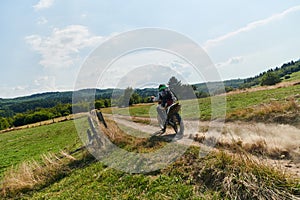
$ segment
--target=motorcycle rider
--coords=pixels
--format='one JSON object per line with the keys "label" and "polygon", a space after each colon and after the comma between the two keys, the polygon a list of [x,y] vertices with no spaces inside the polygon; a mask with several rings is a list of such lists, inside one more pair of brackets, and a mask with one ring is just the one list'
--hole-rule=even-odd
{"label": "motorcycle rider", "polygon": [[177,99],[176,97],[170,89],[164,84],[160,84],[158,88],[159,91],[157,97],[153,96],[151,98],[153,102],[158,102],[157,111],[158,114],[162,120],[161,128],[162,128],[161,132],[165,132],[166,128],[167,112],[167,108],[175,102],[177,101]]}

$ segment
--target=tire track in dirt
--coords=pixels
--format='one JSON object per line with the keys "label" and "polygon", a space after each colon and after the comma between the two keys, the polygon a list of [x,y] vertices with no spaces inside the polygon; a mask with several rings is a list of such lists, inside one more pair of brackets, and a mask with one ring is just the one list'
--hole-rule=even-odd
{"label": "tire track in dirt", "polygon": [[[275,124],[236,122],[228,122],[223,124],[219,122],[198,121],[184,120],[185,130],[184,138],[175,142],[187,145],[203,146],[204,145],[194,141],[196,134],[199,136],[210,137],[216,137],[219,142],[224,143],[231,143],[240,141],[244,144],[249,146],[257,144],[261,142],[271,151],[281,150],[281,152],[286,152],[286,154],[282,154],[279,159],[274,159],[263,157],[254,157],[261,162],[271,165],[276,168],[283,171],[300,177],[300,129],[289,125]],[[150,124],[146,124],[133,122],[131,116],[113,115],[115,116],[105,115],[105,117],[112,119],[119,124],[148,134],[148,136],[144,134],[140,137],[150,137],[155,132],[159,130],[156,119],[151,119]],[[173,134],[172,130],[168,130],[165,134]],[[141,121],[145,121],[147,119],[140,117]],[[194,127],[198,127],[196,132]],[[291,157],[286,157],[288,155]]]}

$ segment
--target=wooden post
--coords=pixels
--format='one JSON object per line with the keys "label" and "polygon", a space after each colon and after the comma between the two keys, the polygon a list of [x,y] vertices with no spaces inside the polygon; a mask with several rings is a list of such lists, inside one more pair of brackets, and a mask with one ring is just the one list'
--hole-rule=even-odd
{"label": "wooden post", "polygon": [[100,122],[102,122],[106,129],[107,128],[108,128],[104,118],[101,112],[96,111],[97,117]]}
{"label": "wooden post", "polygon": [[93,138],[89,129],[88,128],[87,132],[89,143],[91,143]]}
{"label": "wooden post", "polygon": [[89,117],[88,116],[88,121],[92,131],[93,135],[97,133],[95,129],[94,123],[93,122],[91,118]]}

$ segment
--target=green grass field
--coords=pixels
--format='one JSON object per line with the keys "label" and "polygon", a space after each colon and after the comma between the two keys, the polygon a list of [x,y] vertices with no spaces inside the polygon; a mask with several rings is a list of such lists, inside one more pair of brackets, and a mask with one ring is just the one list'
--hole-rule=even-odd
{"label": "green grass field", "polygon": [[[222,112],[216,112],[213,118],[223,117],[225,113],[223,109],[225,108],[227,117],[239,110],[243,110],[247,108],[257,107],[258,105],[269,104],[275,102],[282,104],[286,103],[289,98],[293,99],[296,101],[300,99],[299,95],[300,93],[300,85],[296,85],[292,86],[267,90],[263,90],[251,92],[243,92],[236,94],[228,94],[226,97],[226,108],[223,104],[214,104],[216,111],[220,110]],[[182,107],[182,116],[187,119],[193,119],[210,120],[212,116],[211,111],[211,97],[194,100],[189,100],[181,101]],[[127,108],[113,108],[113,110],[106,108],[101,111],[107,113],[111,113],[123,115],[127,115],[145,117],[156,117],[156,112],[155,110],[156,104],[141,104]],[[225,97],[212,97],[215,98],[220,98],[221,100]],[[239,116],[242,120],[243,116]]]}
{"label": "green grass field", "polygon": [[[63,172],[48,171],[51,176],[55,173],[63,173],[50,181],[44,183],[40,186],[25,190],[15,192],[1,197],[16,199],[229,199],[238,198],[245,199],[266,198],[273,194],[273,198],[288,199],[296,197],[292,195],[300,195],[300,186],[299,181],[292,179],[284,173],[268,167],[261,163],[250,161],[248,156],[243,154],[230,155],[222,151],[209,153],[206,157],[199,157],[199,147],[190,147],[184,155],[168,166],[160,170],[147,174],[130,174],[108,167],[97,161],[86,151],[77,152],[74,156],[77,160],[66,163],[68,170]],[[1,163],[7,163],[2,168],[1,175],[13,165],[17,165],[23,161],[35,159],[39,161],[42,154],[48,152],[57,152],[63,149],[73,150],[81,145],[72,121],[67,121],[44,126],[5,133],[0,135],[1,147]],[[131,137],[123,136],[121,131],[119,135],[115,135],[112,140],[116,144],[121,144],[128,149],[144,149],[143,145],[154,149],[158,148],[161,142],[155,143],[152,148],[147,141],[134,142]],[[87,122],[86,118],[80,118],[79,127],[86,127]]]}
{"label": "green grass field", "polygon": [[41,155],[50,152],[56,153],[64,149],[72,149],[77,147],[81,144],[78,137],[73,121],[67,121],[63,122],[32,128],[9,132],[4,133],[0,135],[0,179],[3,175],[3,173],[9,166],[16,165],[24,160],[39,159]]}
{"label": "green grass field", "polygon": [[136,175],[132,175],[108,168],[99,163],[93,163],[85,168],[75,171],[68,177],[49,187],[34,194],[30,199],[163,199],[167,197],[169,199],[188,199],[193,197],[193,186],[185,184],[184,180],[178,180],[178,177],[174,176],[168,176],[164,175],[158,176]]}
{"label": "green grass field", "polygon": [[[1,183],[0,186],[0,198],[21,199],[266,199],[271,196],[275,199],[294,199],[295,195],[300,196],[300,181],[291,177],[284,172],[278,171],[259,162],[254,161],[243,151],[229,154],[222,151],[209,153],[206,157],[199,157],[199,147],[190,147],[184,155],[168,166],[160,170],[147,174],[130,174],[113,169],[96,160],[85,150],[80,151],[73,155],[76,160],[63,160],[64,167],[56,169],[68,169],[57,176],[39,186],[24,190],[17,190],[13,193],[6,195],[1,193]],[[50,152],[57,153],[63,150],[70,152],[82,146],[73,121],[66,121],[48,125],[8,132],[0,134],[0,183],[4,180],[6,172],[13,166],[17,166],[26,161],[33,161],[42,162],[42,155]],[[227,95],[227,117],[242,110],[258,108],[262,105],[276,104],[281,105],[291,101],[299,105],[300,84],[288,87]],[[154,143],[143,139],[136,139],[127,135],[118,135],[111,138],[114,143],[127,150],[142,152],[152,152],[166,144],[160,141]],[[211,116],[211,98],[206,98],[195,101],[181,101],[184,110],[182,114],[185,118],[209,120]],[[114,108],[113,112],[118,114],[147,117],[156,115],[155,104],[145,104],[143,105],[136,105],[129,108]],[[84,131],[89,127],[85,117],[78,119],[78,126]],[[111,113],[111,109],[103,109],[102,112]],[[239,120],[244,116],[237,115]],[[278,112],[286,112],[280,108]],[[48,173],[61,173],[56,171]],[[200,109],[200,115],[196,110]]]}
{"label": "green grass field", "polygon": [[300,71],[298,72],[292,73],[290,76],[292,77],[288,79],[283,80],[285,81],[283,82],[295,81],[299,80],[298,81],[300,80]]}

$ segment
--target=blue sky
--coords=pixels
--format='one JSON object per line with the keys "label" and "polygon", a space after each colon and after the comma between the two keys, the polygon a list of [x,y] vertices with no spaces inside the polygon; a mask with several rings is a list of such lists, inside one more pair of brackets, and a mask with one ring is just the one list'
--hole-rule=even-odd
{"label": "blue sky", "polygon": [[[58,0],[29,0],[25,1],[9,0],[3,0],[0,9],[0,21],[1,25],[0,50],[1,55],[0,66],[1,71],[0,86],[0,98],[21,96],[40,92],[73,90],[77,75],[84,61],[97,46],[107,39],[122,32],[145,27],[155,27],[173,30],[185,35],[200,45],[206,52],[218,70],[222,79],[243,78],[255,75],[267,69],[279,66],[285,62],[292,60],[298,60],[300,56],[300,28],[298,24],[300,17],[300,3],[293,0],[273,0],[257,1],[233,0],[223,1],[219,0],[205,1],[194,0],[184,1],[158,0],[146,1],[130,0],[126,1]],[[103,84],[102,87],[111,86]],[[197,82],[196,78],[191,82]]]}

